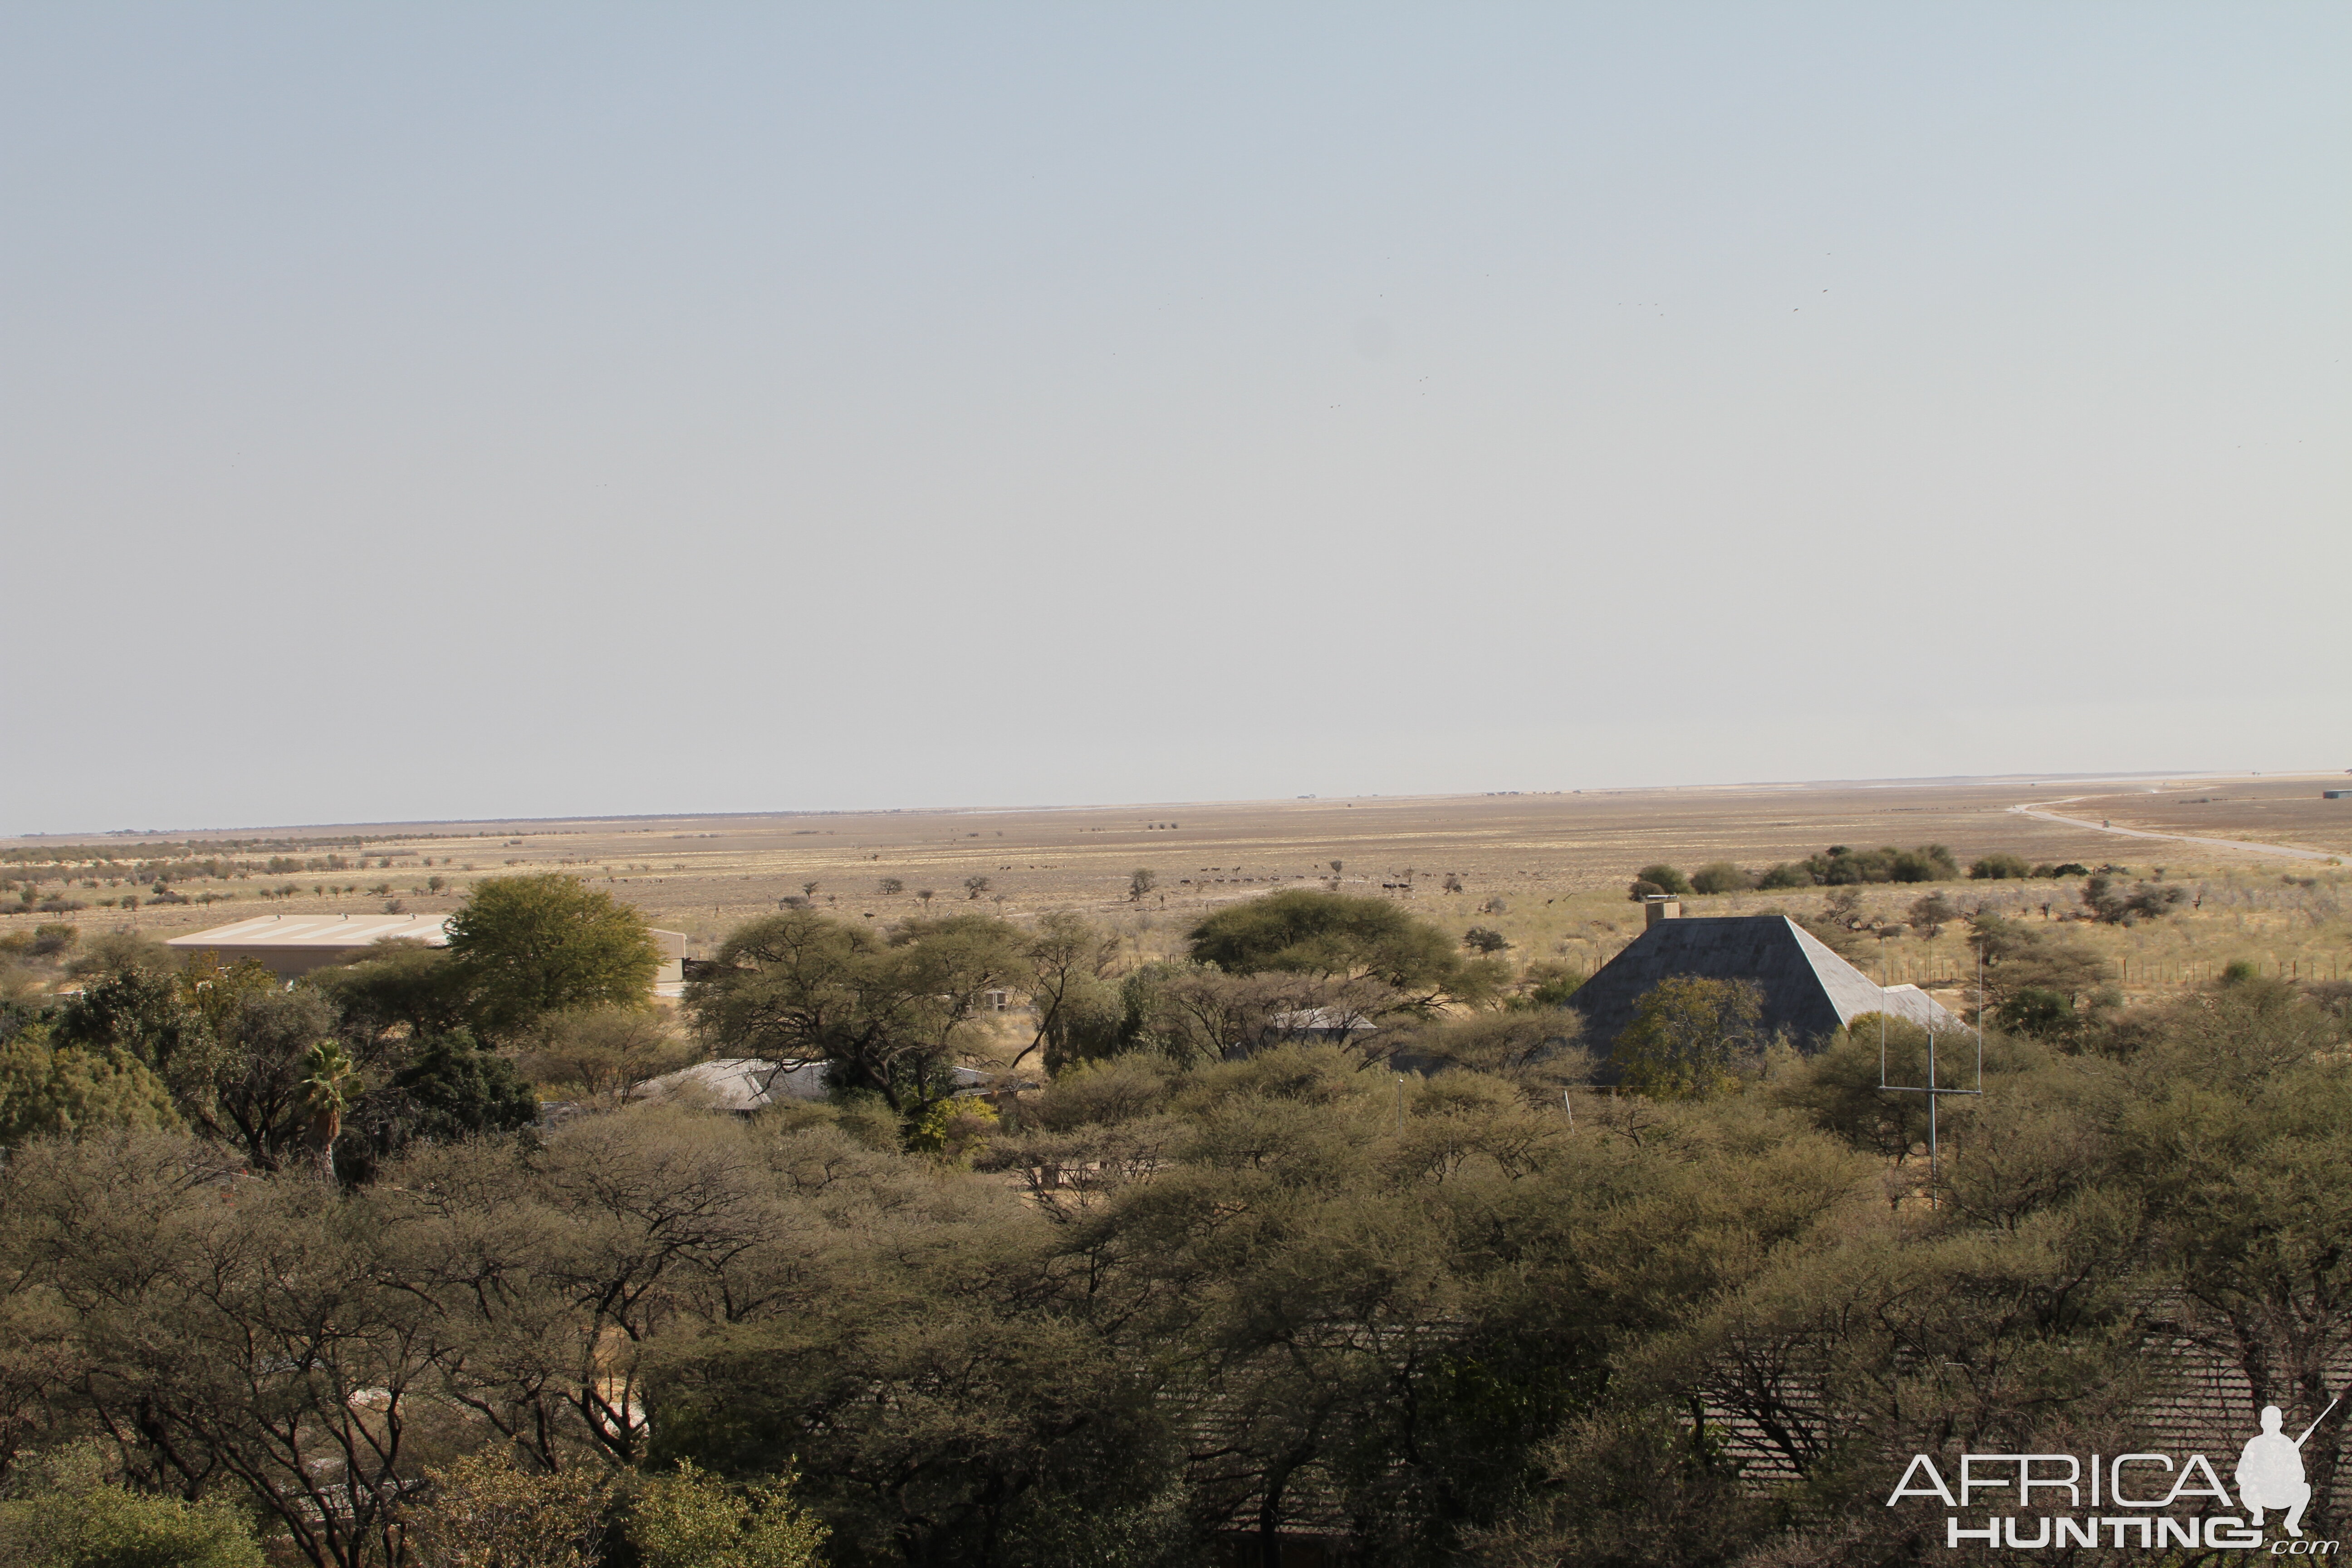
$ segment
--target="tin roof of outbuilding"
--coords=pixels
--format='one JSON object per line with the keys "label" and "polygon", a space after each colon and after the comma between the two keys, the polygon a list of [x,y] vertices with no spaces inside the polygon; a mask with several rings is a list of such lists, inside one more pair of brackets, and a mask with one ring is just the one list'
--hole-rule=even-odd
{"label": "tin roof of outbuilding", "polygon": [[383,940],[405,939],[439,946],[447,942],[447,914],[419,915],[307,915],[259,916],[168,940],[166,946],[193,951],[217,948],[345,949],[368,946]]}

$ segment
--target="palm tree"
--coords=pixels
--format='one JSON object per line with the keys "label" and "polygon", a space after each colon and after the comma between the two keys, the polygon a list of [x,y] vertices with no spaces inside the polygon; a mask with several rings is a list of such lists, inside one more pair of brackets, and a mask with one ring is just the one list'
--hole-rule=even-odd
{"label": "palm tree", "polygon": [[310,1113],[308,1141],[322,1178],[333,1179],[332,1149],[340,1130],[341,1113],[351,1105],[357,1079],[357,1067],[340,1042],[330,1039],[315,1043],[307,1055],[302,1082],[305,1102]]}

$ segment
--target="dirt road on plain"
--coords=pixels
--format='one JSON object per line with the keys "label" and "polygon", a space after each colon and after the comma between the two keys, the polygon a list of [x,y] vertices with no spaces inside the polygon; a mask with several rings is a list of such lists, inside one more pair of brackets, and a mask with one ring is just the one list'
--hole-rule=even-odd
{"label": "dirt road on plain", "polygon": [[[2332,858],[2326,852],[2279,845],[2168,833],[2112,826],[2107,821],[2095,821],[2063,816],[2029,803],[2009,806],[2010,812],[2033,819],[2113,835],[2298,859],[2325,862]],[[2045,803],[2051,805],[2063,805],[2088,796],[2074,796]]]}

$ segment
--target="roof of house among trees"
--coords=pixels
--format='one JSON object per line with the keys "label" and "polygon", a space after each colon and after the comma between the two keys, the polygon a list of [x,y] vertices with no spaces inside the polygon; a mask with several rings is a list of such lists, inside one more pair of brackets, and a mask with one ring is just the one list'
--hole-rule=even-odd
{"label": "roof of house among trees", "polygon": [[[813,1101],[826,1098],[831,1063],[819,1059],[724,1058],[698,1063],[643,1082],[631,1090],[631,1098],[657,1100],[676,1098],[713,1110],[743,1114],[793,1100]],[[991,1075],[965,1066],[951,1068],[958,1096],[980,1093],[990,1083]]]}
{"label": "roof of house among trees", "polygon": [[829,1064],[820,1060],[740,1058],[725,1058],[698,1063],[646,1081],[632,1090],[632,1098],[662,1100],[680,1096],[713,1110],[744,1113],[790,1100],[816,1100],[824,1098]]}
{"label": "roof of house among trees", "polygon": [[1659,920],[1576,991],[1569,1004],[1584,1016],[1588,1038],[1604,1048],[1631,1023],[1642,996],[1664,980],[1684,976],[1754,982],[1764,995],[1759,1026],[1764,1034],[1783,1033],[1801,1046],[1809,1046],[1865,1013],[1881,1012],[1937,1030],[1959,1027],[1959,1019],[1914,985],[1881,987],[1784,915]]}

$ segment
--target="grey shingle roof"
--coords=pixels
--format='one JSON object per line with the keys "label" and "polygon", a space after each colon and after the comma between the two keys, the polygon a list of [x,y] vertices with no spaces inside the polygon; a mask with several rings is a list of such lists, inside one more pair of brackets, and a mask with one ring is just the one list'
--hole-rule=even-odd
{"label": "grey shingle roof", "polygon": [[1665,919],[1653,925],[1576,991],[1570,1003],[1585,1019],[1588,1040],[1604,1050],[1632,1020],[1641,997],[1664,979],[1682,976],[1755,982],[1764,994],[1760,1026],[1766,1034],[1780,1033],[1807,1048],[1863,1014],[1881,1011],[1937,1030],[1958,1027],[1958,1018],[1912,985],[1882,988],[1784,915]]}

